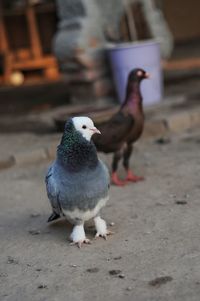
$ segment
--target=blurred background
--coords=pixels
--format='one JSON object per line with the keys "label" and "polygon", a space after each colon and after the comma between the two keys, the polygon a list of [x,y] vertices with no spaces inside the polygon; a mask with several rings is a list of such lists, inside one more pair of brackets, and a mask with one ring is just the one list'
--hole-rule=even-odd
{"label": "blurred background", "polygon": [[184,97],[190,104],[197,101],[199,97],[200,49],[200,2],[196,0],[100,0],[0,0],[0,131],[23,131],[26,123],[26,130],[50,131],[62,128],[63,121],[70,115],[85,114],[89,112],[100,120],[107,119],[122,101],[128,71],[134,67],[142,67],[152,74],[151,80],[143,86],[144,106],[172,101],[178,97]]}

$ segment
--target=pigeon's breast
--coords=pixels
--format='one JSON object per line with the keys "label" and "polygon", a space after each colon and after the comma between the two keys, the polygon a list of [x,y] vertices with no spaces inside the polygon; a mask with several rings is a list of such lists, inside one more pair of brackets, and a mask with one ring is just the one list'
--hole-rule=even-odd
{"label": "pigeon's breast", "polygon": [[95,217],[98,213],[106,204],[108,200],[108,196],[105,197],[97,200],[96,204],[93,209],[82,210],[78,208],[71,210],[62,209],[64,214],[68,220],[74,223],[78,224],[91,219]]}
{"label": "pigeon's breast", "polygon": [[95,216],[99,211],[106,203],[108,199],[109,179],[109,175],[107,170],[103,163],[99,161],[95,169],[84,169],[83,171],[76,173],[69,173],[64,170],[62,172],[59,172],[59,181],[57,181],[59,194],[58,200],[63,211],[63,212],[69,220],[87,220]]}

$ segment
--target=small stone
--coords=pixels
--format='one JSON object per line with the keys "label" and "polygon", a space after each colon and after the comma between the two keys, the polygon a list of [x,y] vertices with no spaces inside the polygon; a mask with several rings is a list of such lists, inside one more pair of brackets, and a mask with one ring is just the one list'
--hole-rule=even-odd
{"label": "small stone", "polygon": [[37,268],[37,269],[35,270],[39,272],[43,270],[41,268]]}
{"label": "small stone", "polygon": [[118,256],[113,258],[114,260],[118,260],[122,259],[122,256]]}
{"label": "small stone", "polygon": [[126,278],[125,277],[125,275],[123,274],[119,274],[118,277],[122,279]]}
{"label": "small stone", "polygon": [[156,138],[155,143],[165,145],[163,144],[167,144],[171,142],[171,140],[169,138],[161,137],[157,139]]}
{"label": "small stone", "polygon": [[71,264],[70,267],[76,268],[78,266],[75,264]]}
{"label": "small stone", "polygon": [[149,280],[149,285],[155,287],[160,287],[162,285],[167,283],[168,282],[172,281],[174,279],[170,276],[161,276],[163,277],[158,277],[150,281]]}
{"label": "small stone", "polygon": [[19,264],[19,261],[14,258],[10,256],[8,256],[7,263],[10,264]]}
{"label": "small stone", "polygon": [[115,275],[118,275],[123,271],[119,270],[115,269],[117,270],[111,270],[110,269],[109,274],[113,276]]}
{"label": "small stone", "polygon": [[9,275],[6,273],[2,272],[1,274],[0,272],[0,277],[7,277]]}
{"label": "small stone", "polygon": [[109,222],[111,223],[108,225],[113,226],[116,224],[114,222]]}
{"label": "small stone", "polygon": [[41,215],[38,213],[33,213],[29,215],[31,216],[29,217],[34,218],[39,217]]}
{"label": "small stone", "polygon": [[187,203],[187,201],[183,200],[179,200],[175,202],[175,204],[180,205],[186,205]]}
{"label": "small stone", "polygon": [[39,289],[47,288],[47,285],[45,284],[39,284],[38,286],[38,290]]}
{"label": "small stone", "polygon": [[127,291],[131,291],[132,289],[132,287],[130,286],[126,288]]}
{"label": "small stone", "polygon": [[95,267],[93,268],[88,268],[86,271],[90,273],[95,273],[99,272],[99,268]]}
{"label": "small stone", "polygon": [[39,235],[41,232],[39,230],[34,229],[27,231],[32,235]]}

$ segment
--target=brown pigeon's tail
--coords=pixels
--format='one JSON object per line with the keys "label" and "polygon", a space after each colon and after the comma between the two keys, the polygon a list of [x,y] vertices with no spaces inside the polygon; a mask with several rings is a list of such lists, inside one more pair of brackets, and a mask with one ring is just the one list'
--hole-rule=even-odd
{"label": "brown pigeon's tail", "polygon": [[60,215],[55,212],[53,212],[48,219],[49,220],[46,222],[51,222],[61,217],[60,216]]}

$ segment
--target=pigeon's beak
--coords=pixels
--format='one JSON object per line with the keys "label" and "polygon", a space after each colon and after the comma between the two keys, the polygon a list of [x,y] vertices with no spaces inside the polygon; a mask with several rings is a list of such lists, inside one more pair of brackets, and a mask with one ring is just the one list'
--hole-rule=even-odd
{"label": "pigeon's beak", "polygon": [[101,132],[95,127],[89,129],[94,133],[92,134],[98,133],[96,134],[101,134]]}
{"label": "pigeon's beak", "polygon": [[145,74],[145,78],[147,78],[147,79],[151,77],[149,73],[146,72]]}

